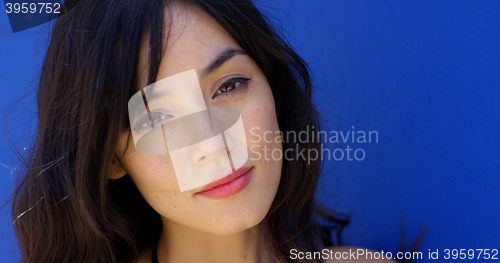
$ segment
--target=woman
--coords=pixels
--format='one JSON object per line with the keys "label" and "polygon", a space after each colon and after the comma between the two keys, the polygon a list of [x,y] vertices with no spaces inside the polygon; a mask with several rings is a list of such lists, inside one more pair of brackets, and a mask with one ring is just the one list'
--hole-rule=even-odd
{"label": "woman", "polygon": [[[348,222],[330,216],[314,204],[314,194],[320,171],[321,162],[301,159],[263,158],[267,151],[290,149],[319,149],[319,142],[263,140],[266,132],[291,131],[298,133],[308,126],[318,127],[318,116],[311,102],[311,88],[308,70],[304,62],[269,25],[250,1],[113,1],[89,0],[85,1],[66,1],[68,12],[57,19],[42,69],[37,95],[38,121],[36,140],[26,159],[26,168],[15,194],[13,205],[14,227],[20,243],[23,262],[293,262],[291,251],[315,252],[329,245],[328,237],[319,225],[319,215],[340,229]],[[151,154],[140,151],[133,133],[135,120],[129,112],[129,100],[146,86],[194,69],[206,107],[223,107],[237,109],[244,124],[248,154],[247,161],[222,181],[215,180],[179,192],[179,178],[171,153]],[[148,110],[145,127],[160,123],[165,117]],[[216,153],[202,147],[196,160],[207,160]],[[350,248],[331,248],[335,252],[346,252]],[[323,262],[319,257],[306,261]]]}

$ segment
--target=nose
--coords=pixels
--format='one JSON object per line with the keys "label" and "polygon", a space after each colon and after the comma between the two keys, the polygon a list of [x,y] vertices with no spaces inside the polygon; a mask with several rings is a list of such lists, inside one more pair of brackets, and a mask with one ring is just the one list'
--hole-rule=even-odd
{"label": "nose", "polygon": [[216,135],[191,147],[191,152],[192,160],[193,164],[199,165],[203,165],[212,162],[217,162],[222,158],[227,160],[230,151],[233,145],[228,143],[228,138],[222,133],[217,135]]}
{"label": "nose", "polygon": [[196,125],[202,135],[201,137],[208,138],[192,146],[191,150],[192,162],[198,165],[202,165],[206,163],[214,161],[217,162],[222,160],[220,158],[231,161],[230,153],[234,146],[234,139],[225,131],[228,127],[221,127],[219,119],[221,116],[212,112],[210,108],[208,108],[208,115],[203,115],[203,118],[198,118]]}

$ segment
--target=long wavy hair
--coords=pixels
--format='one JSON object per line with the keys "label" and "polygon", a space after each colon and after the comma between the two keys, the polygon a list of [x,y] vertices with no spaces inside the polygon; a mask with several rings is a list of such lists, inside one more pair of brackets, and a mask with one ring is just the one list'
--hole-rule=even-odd
{"label": "long wavy hair", "polygon": [[[69,0],[64,2],[68,11],[57,19],[53,26],[50,42],[41,70],[36,100],[38,118],[34,142],[22,160],[24,166],[19,175],[19,181],[14,193],[12,209],[13,225],[19,242],[22,262],[134,262],[141,250],[153,244],[158,238],[161,228],[160,216],[145,201],[128,175],[116,180],[108,180],[120,133],[130,131],[127,106],[128,100],[138,89],[138,66],[141,43],[149,47],[148,84],[155,82],[165,44],[163,40],[172,22],[168,17],[170,1],[166,0],[93,0],[77,1]],[[214,18],[258,65],[266,76],[274,95],[280,131],[303,131],[308,126],[321,127],[318,113],[311,102],[311,81],[308,66],[293,50],[282,35],[273,29],[269,20],[248,0],[191,0],[182,2],[193,4]],[[321,169],[321,161],[295,160],[289,161],[284,157],[280,184],[273,203],[265,219],[274,255],[283,262],[290,262],[289,251],[295,249],[302,251],[318,251],[324,246],[333,245],[330,228],[337,228],[337,243],[342,229],[349,221],[334,215],[316,205],[314,196]],[[283,149],[319,149],[319,142],[302,142],[283,142]],[[325,229],[320,222],[329,224]],[[309,262],[322,262],[318,259]]]}

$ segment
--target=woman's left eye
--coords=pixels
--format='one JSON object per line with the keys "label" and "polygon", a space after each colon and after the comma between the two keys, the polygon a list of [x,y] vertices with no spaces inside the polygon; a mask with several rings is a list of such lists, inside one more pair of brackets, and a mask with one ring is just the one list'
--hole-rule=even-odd
{"label": "woman's left eye", "polygon": [[242,85],[245,85],[250,80],[249,78],[237,77],[238,78],[233,78],[229,79],[221,85],[221,86],[216,92],[215,96],[222,94],[231,92],[237,89]]}

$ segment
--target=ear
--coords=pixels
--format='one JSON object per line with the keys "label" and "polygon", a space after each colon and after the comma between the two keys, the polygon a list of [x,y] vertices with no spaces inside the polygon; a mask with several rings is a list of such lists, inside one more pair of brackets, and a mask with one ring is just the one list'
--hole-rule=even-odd
{"label": "ear", "polygon": [[119,179],[126,175],[127,173],[125,169],[119,159],[118,159],[116,155],[115,156],[112,161],[110,174],[108,176],[109,179],[114,180]]}

